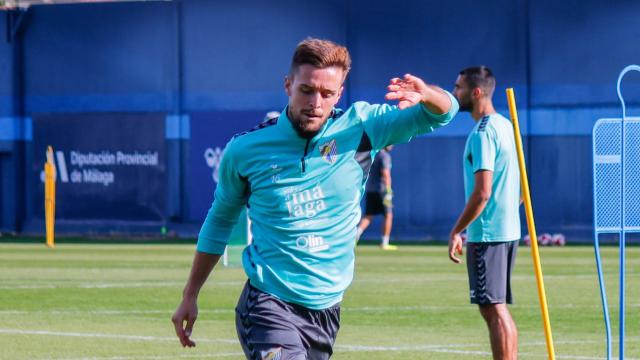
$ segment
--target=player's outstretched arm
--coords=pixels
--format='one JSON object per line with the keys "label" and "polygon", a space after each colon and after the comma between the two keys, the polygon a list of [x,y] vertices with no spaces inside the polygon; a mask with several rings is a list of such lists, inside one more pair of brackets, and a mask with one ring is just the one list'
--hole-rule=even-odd
{"label": "player's outstretched arm", "polygon": [[421,102],[428,110],[434,114],[443,114],[448,113],[452,106],[450,98],[444,90],[436,86],[427,84],[420,78],[406,73],[403,78],[392,78],[387,88],[388,92],[385,97],[388,100],[397,100],[399,109],[404,109]]}
{"label": "player's outstretched arm", "polygon": [[174,325],[177,336],[183,347],[193,347],[197,344],[191,338],[192,330],[198,315],[197,298],[200,290],[211,272],[219,260],[221,255],[209,254],[197,251],[194,258],[190,275],[183,292],[183,298],[171,319]]}

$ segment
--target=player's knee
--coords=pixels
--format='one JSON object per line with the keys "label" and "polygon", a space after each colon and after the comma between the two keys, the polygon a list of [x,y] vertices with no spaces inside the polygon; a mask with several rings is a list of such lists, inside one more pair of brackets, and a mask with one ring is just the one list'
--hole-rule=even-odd
{"label": "player's knee", "polygon": [[504,305],[502,304],[480,304],[479,306],[479,310],[484,319],[488,322],[499,318],[500,316],[500,305]]}

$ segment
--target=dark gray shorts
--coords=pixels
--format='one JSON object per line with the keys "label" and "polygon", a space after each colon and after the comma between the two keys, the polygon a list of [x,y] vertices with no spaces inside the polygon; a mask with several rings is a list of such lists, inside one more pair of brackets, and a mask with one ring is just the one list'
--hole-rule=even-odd
{"label": "dark gray shorts", "polygon": [[489,243],[467,243],[467,253],[466,257],[469,281],[470,297],[471,303],[482,305],[503,303],[512,304],[512,296],[510,283],[511,275],[515,262],[518,244],[518,240],[509,242]]}
{"label": "dark gray shorts", "polygon": [[384,204],[384,193],[376,192],[366,192],[365,199],[365,215],[384,215],[385,217],[392,212],[392,204]]}
{"label": "dark gray shorts", "polygon": [[254,287],[247,281],[236,308],[236,328],[240,342],[247,359],[254,360],[325,360],[330,358],[339,327],[340,313],[340,308],[339,304],[323,310],[311,310],[298,305],[285,302]]}

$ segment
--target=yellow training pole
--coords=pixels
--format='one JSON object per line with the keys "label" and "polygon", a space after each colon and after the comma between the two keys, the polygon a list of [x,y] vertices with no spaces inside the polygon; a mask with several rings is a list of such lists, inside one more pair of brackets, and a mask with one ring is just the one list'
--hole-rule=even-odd
{"label": "yellow training pole", "polygon": [[543,279],[538,248],[537,237],[534,220],[524,156],[519,126],[514,93],[513,88],[508,88],[506,91],[513,126],[520,171],[521,175],[521,190],[523,194],[526,213],[527,223],[531,240],[531,247],[539,299],[542,315],[548,354],[550,360],[555,360],[555,354],[550,323]]}
{"label": "yellow training pole", "polygon": [[46,245],[51,248],[55,247],[54,240],[55,208],[55,167],[53,159],[53,150],[51,146],[48,146],[46,156],[47,160],[44,167],[45,175],[45,216],[46,238]]}

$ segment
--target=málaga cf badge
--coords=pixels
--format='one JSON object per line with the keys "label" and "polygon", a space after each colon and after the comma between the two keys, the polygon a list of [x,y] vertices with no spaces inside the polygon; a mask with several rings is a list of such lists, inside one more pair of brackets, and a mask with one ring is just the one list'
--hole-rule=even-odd
{"label": "m\u00e1laga cf badge", "polygon": [[323,144],[319,145],[319,150],[323,159],[324,160],[331,164],[335,163],[335,162],[337,158],[337,148],[335,139]]}

